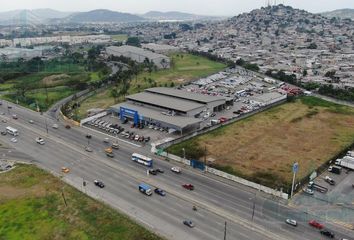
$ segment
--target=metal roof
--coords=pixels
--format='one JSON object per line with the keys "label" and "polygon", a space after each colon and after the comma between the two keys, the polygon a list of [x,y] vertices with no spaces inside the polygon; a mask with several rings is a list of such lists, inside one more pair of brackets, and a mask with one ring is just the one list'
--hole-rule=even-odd
{"label": "metal roof", "polygon": [[153,105],[158,107],[165,108],[171,110],[183,112],[188,112],[195,109],[202,108],[206,107],[202,104],[200,104],[192,101],[175,98],[168,96],[163,96],[163,95],[146,92],[141,92],[143,93],[139,93],[127,96],[126,99],[142,103]]}
{"label": "metal roof", "polygon": [[150,88],[145,90],[146,92],[157,93],[163,95],[189,100],[197,102],[206,104],[217,101],[226,101],[227,98],[218,96],[212,96],[189,92],[184,90],[180,90],[172,88],[162,87],[157,87],[155,88]]}
{"label": "metal roof", "polygon": [[149,119],[149,118],[154,120],[166,123],[177,128],[182,129],[195,124],[202,122],[200,119],[190,117],[178,116],[170,116],[164,115],[160,112],[156,110],[140,106],[126,102],[122,103],[112,106],[111,109],[114,109],[119,112],[120,108],[121,107],[122,107],[138,111],[139,115],[145,119]]}
{"label": "metal roof", "polygon": [[106,48],[110,53],[114,53],[120,55],[129,54],[131,53],[146,57],[146,58],[151,59],[168,58],[167,56],[150,51],[137,47],[126,45],[122,46],[118,46],[120,47],[114,46],[110,46]]}

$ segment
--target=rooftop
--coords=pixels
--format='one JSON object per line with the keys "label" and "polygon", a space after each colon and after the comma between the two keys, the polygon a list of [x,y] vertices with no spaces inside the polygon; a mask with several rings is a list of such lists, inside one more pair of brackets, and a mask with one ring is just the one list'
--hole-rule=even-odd
{"label": "rooftop", "polygon": [[156,110],[150,109],[130,103],[126,102],[122,103],[112,106],[111,109],[115,109],[119,110],[121,106],[122,107],[135,110],[138,111],[139,115],[144,117],[145,118],[149,118],[169,124],[178,128],[182,129],[191,125],[197,124],[201,122],[202,121],[196,118],[177,116],[170,116],[164,115],[160,112]]}
{"label": "rooftop", "polygon": [[146,50],[141,48],[127,45],[116,47],[118,46],[110,46],[105,49],[114,52],[115,52],[118,54],[126,54],[131,53],[139,55],[144,56],[150,59],[163,58],[168,58],[164,55],[155,53],[151,51]]}
{"label": "rooftop", "polygon": [[194,101],[205,104],[210,103],[216,101],[224,101],[227,99],[224,97],[214,96],[204,95],[202,94],[189,92],[184,90],[180,90],[172,88],[161,87],[157,87],[155,88],[151,88],[144,90],[147,92],[153,93],[157,93],[163,95],[170,96],[183,99]]}
{"label": "rooftop", "polygon": [[202,104],[196,103],[192,101],[175,98],[147,92],[143,92],[139,93],[127,96],[126,99],[139,102],[148,104],[153,105],[171,110],[183,112],[186,112],[200,108],[202,108],[205,106]]}

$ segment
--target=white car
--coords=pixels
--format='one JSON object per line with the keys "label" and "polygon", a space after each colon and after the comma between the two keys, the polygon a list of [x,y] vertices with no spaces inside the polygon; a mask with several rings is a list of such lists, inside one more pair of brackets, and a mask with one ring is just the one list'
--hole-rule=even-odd
{"label": "white car", "polygon": [[181,173],[181,169],[178,167],[175,166],[171,168],[171,171],[177,173]]}
{"label": "white car", "polygon": [[54,124],[53,123],[52,128],[57,129],[58,129],[58,124]]}
{"label": "white car", "polygon": [[38,137],[35,139],[38,144],[43,145],[45,144],[45,142],[43,138],[39,137]]}
{"label": "white car", "polygon": [[308,188],[304,188],[303,191],[308,194],[311,195],[315,194],[314,193],[314,191],[313,190]]}
{"label": "white car", "polygon": [[288,224],[296,227],[297,225],[297,221],[292,219],[287,219],[284,221]]}
{"label": "white car", "polygon": [[29,120],[29,123],[32,124],[35,122],[33,120]]}
{"label": "white car", "polygon": [[17,138],[11,138],[11,140],[10,141],[14,143],[17,143]]}

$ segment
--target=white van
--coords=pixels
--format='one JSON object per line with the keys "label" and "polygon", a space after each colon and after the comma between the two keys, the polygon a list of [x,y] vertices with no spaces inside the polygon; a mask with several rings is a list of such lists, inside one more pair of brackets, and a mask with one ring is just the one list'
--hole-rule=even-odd
{"label": "white van", "polygon": [[18,130],[9,126],[7,127],[6,128],[6,132],[14,136],[18,136]]}

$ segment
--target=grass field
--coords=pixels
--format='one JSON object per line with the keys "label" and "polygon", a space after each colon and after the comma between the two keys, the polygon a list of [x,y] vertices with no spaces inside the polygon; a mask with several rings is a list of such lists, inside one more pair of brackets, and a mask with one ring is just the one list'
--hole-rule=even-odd
{"label": "grass field", "polygon": [[128,35],[124,34],[118,34],[116,35],[111,35],[112,39],[112,40],[120,42],[126,41],[128,39]]}
{"label": "grass field", "polygon": [[354,109],[348,107],[336,105],[313,97],[304,97],[293,103],[287,103],[226,126],[217,129],[211,132],[191,139],[168,148],[168,152],[181,156],[184,148],[188,157],[197,158],[204,156],[204,148],[207,148],[207,158],[215,159],[217,168],[271,187],[288,187],[292,179],[292,164],[299,161],[299,172],[296,176],[300,179],[313,171],[354,142]]}
{"label": "grass field", "polygon": [[[131,86],[128,92],[128,94],[136,93],[144,90],[144,89],[156,86],[163,86],[170,87],[172,83],[175,85],[181,84],[192,80],[207,76],[220,71],[226,67],[226,65],[222,63],[212,61],[206,58],[189,54],[178,53],[170,55],[170,56],[174,63],[174,67],[169,69],[165,69],[150,73],[146,72],[141,73],[135,78],[131,79]],[[78,115],[81,118],[85,117],[88,109],[95,108],[105,108],[114,104],[114,100],[110,95],[109,91],[106,91],[95,95],[81,103]],[[122,97],[119,101],[125,101]]]}
{"label": "grass field", "polygon": [[[133,240],[157,240],[161,238],[149,232],[135,223],[127,217],[113,210],[109,207],[90,198],[44,171],[32,166],[19,165],[13,170],[7,173],[1,174],[0,189],[0,239],[14,239],[29,240],[36,239],[40,240],[44,239],[67,240],[106,239]],[[61,193],[63,192],[68,206],[65,206]]]}

